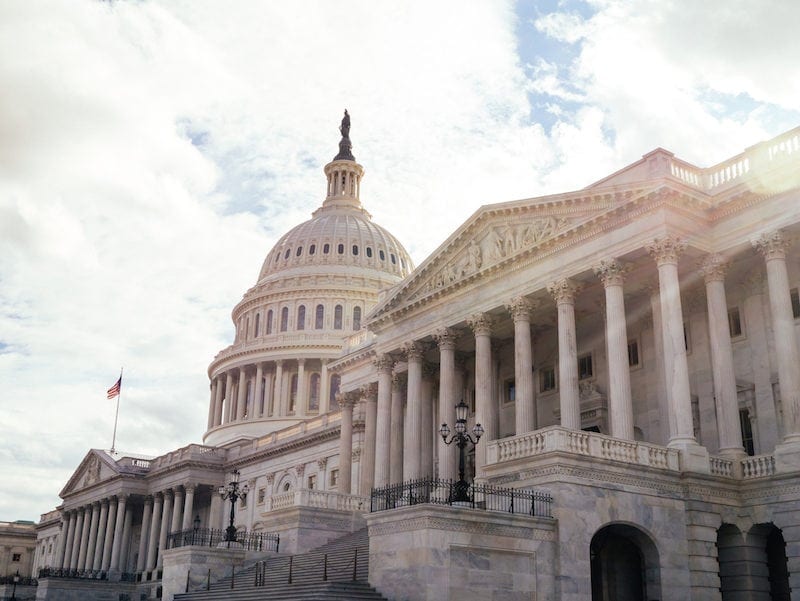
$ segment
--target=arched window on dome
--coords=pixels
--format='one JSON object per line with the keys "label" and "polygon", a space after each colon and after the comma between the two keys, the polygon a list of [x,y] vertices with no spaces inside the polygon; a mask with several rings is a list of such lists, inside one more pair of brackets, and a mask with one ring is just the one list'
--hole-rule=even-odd
{"label": "arched window on dome", "polygon": [[288,259],[288,258],[290,255],[291,249],[286,249],[285,253],[284,254],[284,259]]}
{"label": "arched window on dome", "polygon": [[353,310],[353,330],[356,331],[361,329],[361,307],[357,306]]}
{"label": "arched window on dome", "polygon": [[289,308],[284,306],[281,312],[281,316],[280,331],[284,332],[288,330]]}
{"label": "arched window on dome", "polygon": [[259,337],[260,333],[260,313],[256,313],[255,317],[254,328],[254,337]]}
{"label": "arched window on dome", "polygon": [[268,335],[272,334],[273,322],[273,310],[269,309],[267,313],[266,330],[266,334]]}
{"label": "arched window on dome", "polygon": [[343,326],[343,309],[342,305],[336,305],[334,313],[334,330],[341,330]]}
{"label": "arched window on dome", "polygon": [[303,247],[301,246],[299,246],[296,251],[296,255],[297,257],[301,256]]}
{"label": "arched window on dome", "polygon": [[357,245],[353,245],[352,248],[352,253],[355,257],[356,256],[359,254],[359,249]]}
{"label": "arched window on dome", "polygon": [[338,244],[337,251],[340,255],[344,254],[344,244],[340,244],[342,243]]}
{"label": "arched window on dome", "polygon": [[248,339],[248,335],[250,327],[250,319],[248,316],[245,321],[245,326],[243,332],[243,339],[246,341]]}
{"label": "arched window on dome", "polygon": [[323,245],[323,254],[329,254],[330,250],[330,244],[327,243]]}
{"label": "arched window on dome", "polygon": [[289,414],[294,414],[296,409],[296,405],[298,389],[298,374],[293,374],[291,378],[290,390],[289,405],[288,410]]}
{"label": "arched window on dome", "polygon": [[324,306],[321,304],[317,304],[315,312],[315,329],[319,330],[324,328]]}
{"label": "arched window on dome", "polygon": [[316,246],[315,244],[311,244],[309,247],[309,255],[314,255],[316,250]]}
{"label": "arched window on dome", "polygon": [[335,410],[339,408],[338,404],[336,400],[336,396],[340,390],[341,378],[338,374],[334,374],[331,378],[330,383],[329,402],[330,410]]}
{"label": "arched window on dome", "polygon": [[317,412],[319,411],[320,379],[320,373],[312,373],[310,380],[310,384],[308,408],[309,411]]}
{"label": "arched window on dome", "polygon": [[365,250],[366,255],[368,258],[372,258],[373,254],[372,248],[368,246]]}
{"label": "arched window on dome", "polygon": [[305,330],[305,319],[306,309],[304,305],[299,305],[297,313],[297,319],[296,330]]}
{"label": "arched window on dome", "polygon": [[381,261],[385,261],[385,254],[384,250],[380,249],[379,252],[379,257]]}
{"label": "arched window on dome", "polygon": [[397,263],[395,254],[393,253],[391,253],[390,256],[391,262],[392,264],[396,264]]}

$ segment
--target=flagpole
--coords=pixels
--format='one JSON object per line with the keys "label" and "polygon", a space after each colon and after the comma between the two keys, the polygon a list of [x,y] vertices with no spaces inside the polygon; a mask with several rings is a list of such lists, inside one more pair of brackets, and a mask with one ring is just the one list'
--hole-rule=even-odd
{"label": "flagpole", "polygon": [[117,397],[116,409],[114,426],[112,439],[112,443],[110,451],[113,455],[115,452],[115,444],[117,425],[121,392],[121,381],[123,372],[123,368],[121,366],[120,377],[119,375],[120,388],[119,393]]}

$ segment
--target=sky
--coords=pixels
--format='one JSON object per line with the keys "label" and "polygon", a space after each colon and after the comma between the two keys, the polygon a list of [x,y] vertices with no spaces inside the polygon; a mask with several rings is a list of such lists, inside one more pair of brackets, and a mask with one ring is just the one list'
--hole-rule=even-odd
{"label": "sky", "polygon": [[111,448],[115,406],[105,395],[125,367],[115,448],[153,456],[202,440],[209,401],[207,367],[214,355],[233,341],[231,310],[257,278],[263,259],[282,232],[309,218],[326,194],[322,168],[336,153],[343,108],[351,112],[353,153],[365,169],[361,200],[377,222],[398,237],[418,264],[481,205],[579,189],[662,147],[699,166],[710,166],[800,124],[800,3],[783,0],[674,0],[364,1],[54,0],[6,0],[0,3],[0,486],[0,521],[35,520],[61,503],[58,494],[90,448]]}

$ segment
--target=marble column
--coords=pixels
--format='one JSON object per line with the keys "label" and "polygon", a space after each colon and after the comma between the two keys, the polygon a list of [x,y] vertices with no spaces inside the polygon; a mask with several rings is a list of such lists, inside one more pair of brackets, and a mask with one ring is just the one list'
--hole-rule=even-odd
{"label": "marble column", "polygon": [[196,488],[195,484],[186,484],[184,487],[185,493],[184,498],[183,517],[181,525],[181,530],[184,531],[191,529],[193,526],[194,496]]}
{"label": "marble column", "polygon": [[109,499],[105,498],[100,501],[100,511],[97,534],[95,540],[95,548],[93,554],[92,570],[97,571],[102,569],[103,550],[106,539],[111,531],[108,527],[108,522]]}
{"label": "marble column", "polygon": [[422,409],[422,359],[423,353],[422,346],[417,342],[411,341],[404,344],[402,349],[407,359],[407,375],[408,379],[407,390],[407,417],[404,430],[404,454],[403,473],[406,480],[417,479],[421,477],[421,454],[422,450],[421,431],[423,422]]}
{"label": "marble column", "polygon": [[63,544],[64,548],[63,558],[60,567],[64,569],[68,569],[70,568],[76,521],[77,521],[77,516],[75,511],[71,511],[65,514],[67,518],[67,526],[65,531],[63,532],[64,540]]}
{"label": "marble column", "polygon": [[69,522],[70,520],[68,512],[62,512],[61,521],[60,533],[58,541],[58,548],[54,564],[55,568],[63,568],[65,558],[69,528]]}
{"label": "marble column", "polygon": [[595,273],[601,280],[605,289],[606,320],[606,346],[608,357],[608,389],[611,435],[619,439],[634,440],[634,428],[628,352],[628,341],[623,289],[625,268],[616,259],[602,260],[594,269]]}
{"label": "marble column", "polygon": [[357,400],[357,395],[350,393],[345,394],[339,393],[337,396],[337,401],[341,410],[341,419],[339,449],[339,475],[338,492],[342,494],[351,494],[353,420],[353,408]]}
{"label": "marble column", "polygon": [[298,371],[297,375],[298,379],[297,390],[297,394],[295,406],[295,415],[301,417],[306,416],[308,400],[305,366],[305,358],[300,358],[297,360],[298,364]]}
{"label": "marble column", "polygon": [[236,420],[241,421],[245,418],[247,401],[247,377],[245,368],[241,367],[239,370],[239,375],[237,391],[236,412]]}
{"label": "marble column", "polygon": [[391,419],[392,371],[394,362],[390,356],[383,354],[372,360],[377,372],[377,395],[375,447],[375,464],[374,487],[384,487],[390,483],[390,465],[392,430],[393,424]]}
{"label": "marble column", "polygon": [[537,419],[534,393],[532,343],[530,328],[531,313],[535,307],[531,300],[521,295],[512,299],[507,305],[507,309],[511,314],[514,322],[515,376],[515,433],[518,435],[535,430],[537,426]]}
{"label": "marble column", "polygon": [[213,426],[218,426],[222,424],[222,420],[224,385],[220,376],[216,376],[214,380],[216,384],[215,391],[215,402],[214,409]]}
{"label": "marble column", "polygon": [[160,520],[160,525],[156,563],[159,568],[163,563],[163,552],[167,547],[167,543],[173,500],[173,491],[168,489],[163,492],[163,499],[162,512]]}
{"label": "marble column", "polygon": [[[146,569],[146,564],[148,545],[148,537],[150,534],[150,526],[152,517],[153,501],[153,496],[147,496],[145,499],[142,512],[142,520],[140,532],[140,537],[138,553],[138,558],[136,572],[142,572]],[[114,563],[112,558],[112,564]]]}
{"label": "marble column", "polygon": [[131,536],[132,528],[133,512],[131,508],[128,508],[121,511],[122,515],[120,515],[120,510],[117,511],[118,517],[117,522],[123,521],[122,538],[122,543],[121,541],[118,563],[118,569],[123,572],[128,572],[128,555],[130,547]]}
{"label": "marble column", "polygon": [[229,370],[226,374],[225,394],[224,405],[224,423],[228,424],[231,422],[234,416],[233,411],[234,402],[233,393],[233,373]]}
{"label": "marble column", "polygon": [[779,230],[761,235],[752,243],[765,259],[770,309],[776,357],[778,362],[778,373],[780,392],[780,404],[783,410],[784,444],[793,443],[800,443],[800,360],[792,310],[788,275],[786,263],[786,253],[789,243]]}
{"label": "marble column", "polygon": [[320,415],[324,414],[330,411],[330,377],[328,369],[328,359],[324,358],[320,360],[321,364],[320,383],[320,407],[319,411]]}
{"label": "marble column", "polygon": [[662,322],[662,339],[670,431],[670,438],[668,446],[682,448],[697,445],[694,435],[690,392],[678,269],[678,259],[685,249],[686,243],[670,234],[656,239],[648,245],[647,250],[657,263],[659,279],[659,294]]}
{"label": "marble column", "polygon": [[100,512],[100,502],[94,502],[91,506],[92,508],[89,535],[87,541],[87,547],[85,561],[82,569],[87,570],[91,570],[94,563],[95,547],[96,549],[98,538],[98,531]]}
{"label": "marble column", "polygon": [[77,521],[76,521],[71,554],[70,565],[70,570],[77,570],[79,563],[79,553],[81,544],[85,510],[84,508],[77,509]]}
{"label": "marble column", "polygon": [[123,540],[123,518],[125,514],[128,496],[124,494],[118,496],[116,506],[109,507],[109,530],[113,530],[113,536],[111,544],[104,547],[104,555],[103,564],[108,566],[108,570],[118,570],[120,566],[119,560],[120,556],[120,550]]}
{"label": "marble column", "polygon": [[211,429],[214,425],[214,421],[216,400],[216,396],[217,380],[213,378],[210,384],[210,395],[208,417],[207,425],[207,429]]}
{"label": "marble column", "polygon": [[211,501],[209,513],[209,528],[222,528],[223,506],[223,501],[219,494],[212,492],[211,497]]}
{"label": "marble column", "polygon": [[376,439],[377,427],[377,396],[378,392],[377,385],[374,383],[361,387],[361,397],[365,405],[365,427],[364,450],[361,463],[360,494],[368,497],[374,484],[375,470]]}
{"label": "marble column", "polygon": [[148,543],[146,569],[148,572],[153,570],[156,566],[157,553],[160,533],[161,517],[163,505],[163,495],[160,493],[156,493],[153,498],[152,515],[150,523],[150,529],[148,537]]}
{"label": "marble column", "polygon": [[276,365],[273,400],[272,407],[273,408],[272,415],[275,416],[283,416],[287,414],[284,412],[283,391],[283,360],[276,360]]}
{"label": "marble column", "polygon": [[564,278],[548,285],[548,290],[556,302],[558,315],[559,396],[561,417],[561,426],[576,430],[581,430],[581,421],[578,382],[576,331],[574,309],[574,298],[580,287],[570,280]]}
{"label": "marble column", "polygon": [[182,531],[182,512],[184,504],[184,490],[177,486],[173,491],[173,502],[170,529],[170,533]]}
{"label": "marble column", "polygon": [[434,474],[434,433],[439,431],[434,425],[434,390],[435,382],[438,378],[437,364],[423,362],[423,375],[421,389],[421,413],[422,419],[421,423],[420,452],[420,476],[424,478],[431,478]]}
{"label": "marble column", "polygon": [[392,377],[391,402],[391,438],[389,448],[390,456],[389,483],[394,484],[402,482],[404,478],[403,471],[404,451],[403,447],[404,427],[404,398],[403,389],[405,385],[406,373],[399,374],[395,373]]}
{"label": "marble column", "polygon": [[263,386],[264,382],[263,369],[263,362],[258,362],[256,366],[256,370],[254,390],[253,403],[252,411],[249,419],[254,419],[263,415],[264,411],[263,396],[264,387]]}
{"label": "marble column", "polygon": [[[113,547],[116,538],[119,534],[119,527],[117,526],[118,506],[118,500],[111,498],[107,500],[107,519],[105,527],[105,534],[103,542],[102,553],[100,560],[101,569],[105,571],[110,569]],[[122,498],[126,495],[121,495],[120,498]]]}
{"label": "marble column", "polygon": [[[455,406],[460,399],[455,398],[455,345],[458,335],[456,330],[449,328],[442,328],[433,333],[440,352],[439,371],[439,400],[438,405],[440,422],[448,424],[452,429],[455,423]],[[456,459],[456,453],[437,436],[439,479],[456,480],[457,476]]]}
{"label": "marble column", "polygon": [[475,336],[475,422],[482,425],[485,432],[480,444],[475,447],[476,477],[482,477],[485,463],[485,449],[488,442],[497,438],[498,434],[498,412],[494,394],[492,357],[491,334],[493,322],[492,317],[485,313],[478,313],[469,317],[467,321]]}
{"label": "marble column", "polygon": [[719,254],[710,254],[703,259],[699,267],[705,282],[712,371],[719,443],[719,453],[724,456],[740,457],[745,455],[742,441],[737,394],[726,295],[724,280],[729,265]]}
{"label": "marble column", "polygon": [[81,533],[81,538],[79,550],[79,556],[77,569],[81,571],[86,570],[86,559],[88,552],[90,535],[91,531],[92,517],[93,513],[96,516],[94,509],[94,504],[90,505],[87,505],[85,509],[83,525]]}
{"label": "marble column", "polygon": [[270,416],[273,412],[273,406],[272,408],[274,389],[274,371],[266,371],[264,378],[264,391],[263,414],[265,416]]}

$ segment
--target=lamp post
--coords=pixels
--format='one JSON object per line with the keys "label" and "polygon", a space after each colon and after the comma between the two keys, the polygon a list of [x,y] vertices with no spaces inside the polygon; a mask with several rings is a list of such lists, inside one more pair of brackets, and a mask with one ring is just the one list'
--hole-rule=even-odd
{"label": "lamp post", "polygon": [[17,570],[13,577],[13,584],[12,595],[11,599],[12,601],[16,600],[16,589],[17,585],[20,580],[19,570]]}
{"label": "lamp post", "polygon": [[453,497],[450,501],[457,502],[469,502],[470,500],[468,492],[469,486],[465,479],[465,449],[468,443],[472,443],[473,447],[477,444],[484,432],[484,428],[478,422],[472,429],[472,434],[474,438],[467,432],[467,423],[468,407],[462,399],[455,407],[456,417],[456,421],[454,426],[455,432],[448,441],[448,437],[451,431],[446,423],[442,423],[439,433],[442,437],[444,444],[449,445],[455,442],[459,450],[459,479],[455,484],[455,489]]}
{"label": "lamp post", "polygon": [[191,544],[194,545],[196,544],[197,535],[201,522],[199,514],[193,519],[193,527],[192,540]]}
{"label": "lamp post", "polygon": [[247,484],[240,486],[238,479],[240,474],[237,469],[232,472],[233,479],[227,485],[219,487],[218,491],[223,500],[227,499],[231,502],[230,513],[230,519],[228,528],[226,530],[225,542],[229,544],[236,541],[236,534],[237,530],[234,525],[235,515],[235,507],[236,501],[240,498],[245,499],[249,489]]}

